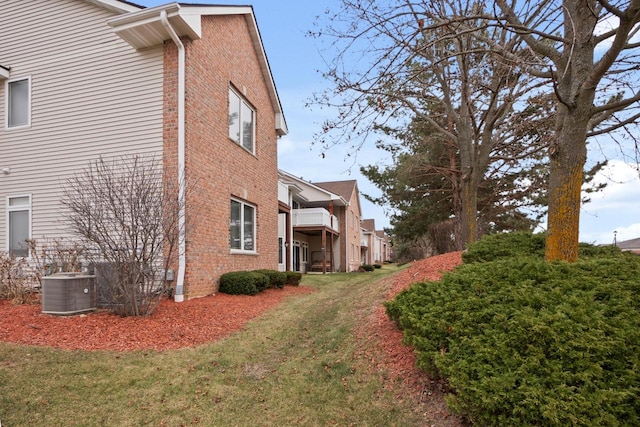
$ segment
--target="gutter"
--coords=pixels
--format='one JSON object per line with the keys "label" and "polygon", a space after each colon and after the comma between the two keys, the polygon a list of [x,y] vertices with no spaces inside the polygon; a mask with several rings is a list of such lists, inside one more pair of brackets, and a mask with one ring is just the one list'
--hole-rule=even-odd
{"label": "gutter", "polygon": [[160,13],[161,24],[165,27],[178,50],[178,186],[179,220],[178,255],[179,259],[177,281],[174,296],[175,302],[184,302],[184,284],[186,265],[186,232],[185,225],[186,221],[185,214],[185,186],[186,182],[185,167],[185,60],[185,49],[183,44],[168,20],[167,11],[163,10]]}

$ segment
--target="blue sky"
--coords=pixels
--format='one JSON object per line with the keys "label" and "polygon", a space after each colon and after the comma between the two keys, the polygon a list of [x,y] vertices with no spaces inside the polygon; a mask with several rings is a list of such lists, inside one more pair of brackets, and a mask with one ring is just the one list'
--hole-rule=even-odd
{"label": "blue sky", "polygon": [[[319,129],[322,122],[331,116],[323,116],[324,112],[316,109],[312,111],[304,106],[314,92],[320,92],[326,83],[318,72],[323,66],[315,41],[305,35],[313,27],[316,16],[323,14],[326,9],[335,10],[340,0],[311,1],[289,0],[254,0],[236,1],[232,0],[200,1],[191,0],[185,3],[252,5],[289,129],[289,134],[278,141],[279,168],[312,182],[357,179],[361,193],[378,195],[378,189],[359,173],[359,166],[387,162],[386,153],[375,149],[374,144],[358,153],[355,164],[352,157],[347,157],[348,147],[332,147],[322,159],[320,149],[311,145],[312,137]],[[620,160],[613,160],[610,165],[597,179],[608,183],[608,189],[602,193],[591,196],[592,202],[583,206],[581,214],[580,240],[591,243],[612,243],[615,230],[619,241],[640,237],[640,180],[638,170]],[[360,197],[364,218],[374,218],[378,229],[390,225],[383,208],[372,204]],[[154,0],[133,0],[133,2],[145,6],[155,6],[169,2]],[[590,144],[598,147],[598,151],[592,151],[590,160],[600,160],[602,145]]]}

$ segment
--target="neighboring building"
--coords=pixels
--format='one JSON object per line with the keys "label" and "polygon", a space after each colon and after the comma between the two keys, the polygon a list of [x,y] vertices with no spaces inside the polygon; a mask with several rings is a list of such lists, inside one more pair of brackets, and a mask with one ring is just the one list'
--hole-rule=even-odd
{"label": "neighboring building", "polygon": [[362,263],[371,265],[376,264],[381,264],[391,260],[389,240],[384,231],[375,229],[375,219],[366,219],[361,222],[362,233],[361,241]]}
{"label": "neighboring building", "polygon": [[376,237],[375,228],[375,219],[363,219],[361,222],[361,259],[363,264],[373,265],[375,262]]}
{"label": "neighboring building", "polygon": [[393,255],[389,237],[384,230],[377,230],[376,232],[377,240],[379,247],[380,258],[380,262],[389,262],[393,260]]}
{"label": "neighboring building", "polygon": [[358,188],[356,180],[349,180],[345,181],[319,182],[313,184],[319,187],[338,195],[347,202],[345,208],[339,211],[340,229],[340,242],[343,250],[340,253],[340,265],[343,266],[341,270],[347,272],[358,271],[361,265],[360,233],[361,231],[360,223],[362,215]]}
{"label": "neighboring building", "polygon": [[623,251],[627,251],[636,254],[640,254],[640,238],[635,238],[637,239],[634,239],[618,242],[615,244]]}
{"label": "neighboring building", "polygon": [[316,183],[311,183],[280,170],[280,190],[279,194],[280,206],[279,236],[280,248],[279,269],[306,272],[357,271],[361,264],[360,220],[361,216],[359,197],[356,180]]}
{"label": "neighboring building", "polygon": [[[279,100],[251,6],[211,6],[173,3],[148,9],[121,0],[2,0],[0,8],[0,153],[0,248],[26,257],[30,253],[21,245],[25,238],[65,238],[71,235],[61,221],[61,187],[66,179],[98,158],[138,154],[163,158],[165,179],[178,181],[179,176],[199,185],[198,199],[186,200],[187,221],[193,220],[176,269],[176,300],[197,297],[217,292],[219,275],[229,271],[277,267],[278,193],[277,138],[287,132]],[[190,206],[199,205],[199,215],[193,218]]]}

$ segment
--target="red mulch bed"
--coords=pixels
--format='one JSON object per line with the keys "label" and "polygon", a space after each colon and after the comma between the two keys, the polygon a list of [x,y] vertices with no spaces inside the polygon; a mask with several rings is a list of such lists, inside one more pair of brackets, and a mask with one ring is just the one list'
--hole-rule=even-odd
{"label": "red mulch bed", "polygon": [[166,350],[193,346],[215,341],[241,329],[247,321],[259,316],[288,296],[313,292],[312,288],[301,286],[287,286],[283,289],[269,289],[256,296],[243,296],[219,294],[177,303],[164,298],[153,314],[147,317],[120,317],[104,311],[84,315],[60,316],[41,313],[41,304],[16,306],[4,301],[0,302],[0,341],[24,344],[49,346],[66,349],[127,351],[142,349]]}

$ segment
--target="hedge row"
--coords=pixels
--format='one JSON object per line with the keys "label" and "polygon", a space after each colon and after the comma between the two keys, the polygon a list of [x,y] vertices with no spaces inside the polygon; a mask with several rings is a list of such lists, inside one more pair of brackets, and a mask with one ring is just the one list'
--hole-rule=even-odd
{"label": "hedge row", "polygon": [[254,295],[268,288],[282,288],[286,285],[290,285],[295,286],[299,285],[302,275],[296,272],[282,272],[274,270],[262,269],[260,270],[231,272],[223,274],[220,279],[220,284],[219,291],[223,293],[238,295]]}
{"label": "hedge row", "polygon": [[[547,263],[540,257],[539,236],[502,235],[501,239],[491,236],[491,246],[483,239],[468,251],[473,261],[444,276],[441,281],[416,284],[387,304],[387,312],[404,330],[406,340],[417,348],[420,366],[432,374],[446,378],[453,392],[448,398],[451,408],[477,425],[499,426],[640,425],[640,261],[640,257],[582,244],[583,257],[576,263]],[[504,244],[519,256],[506,257]],[[491,249],[481,251],[482,244]]]}

